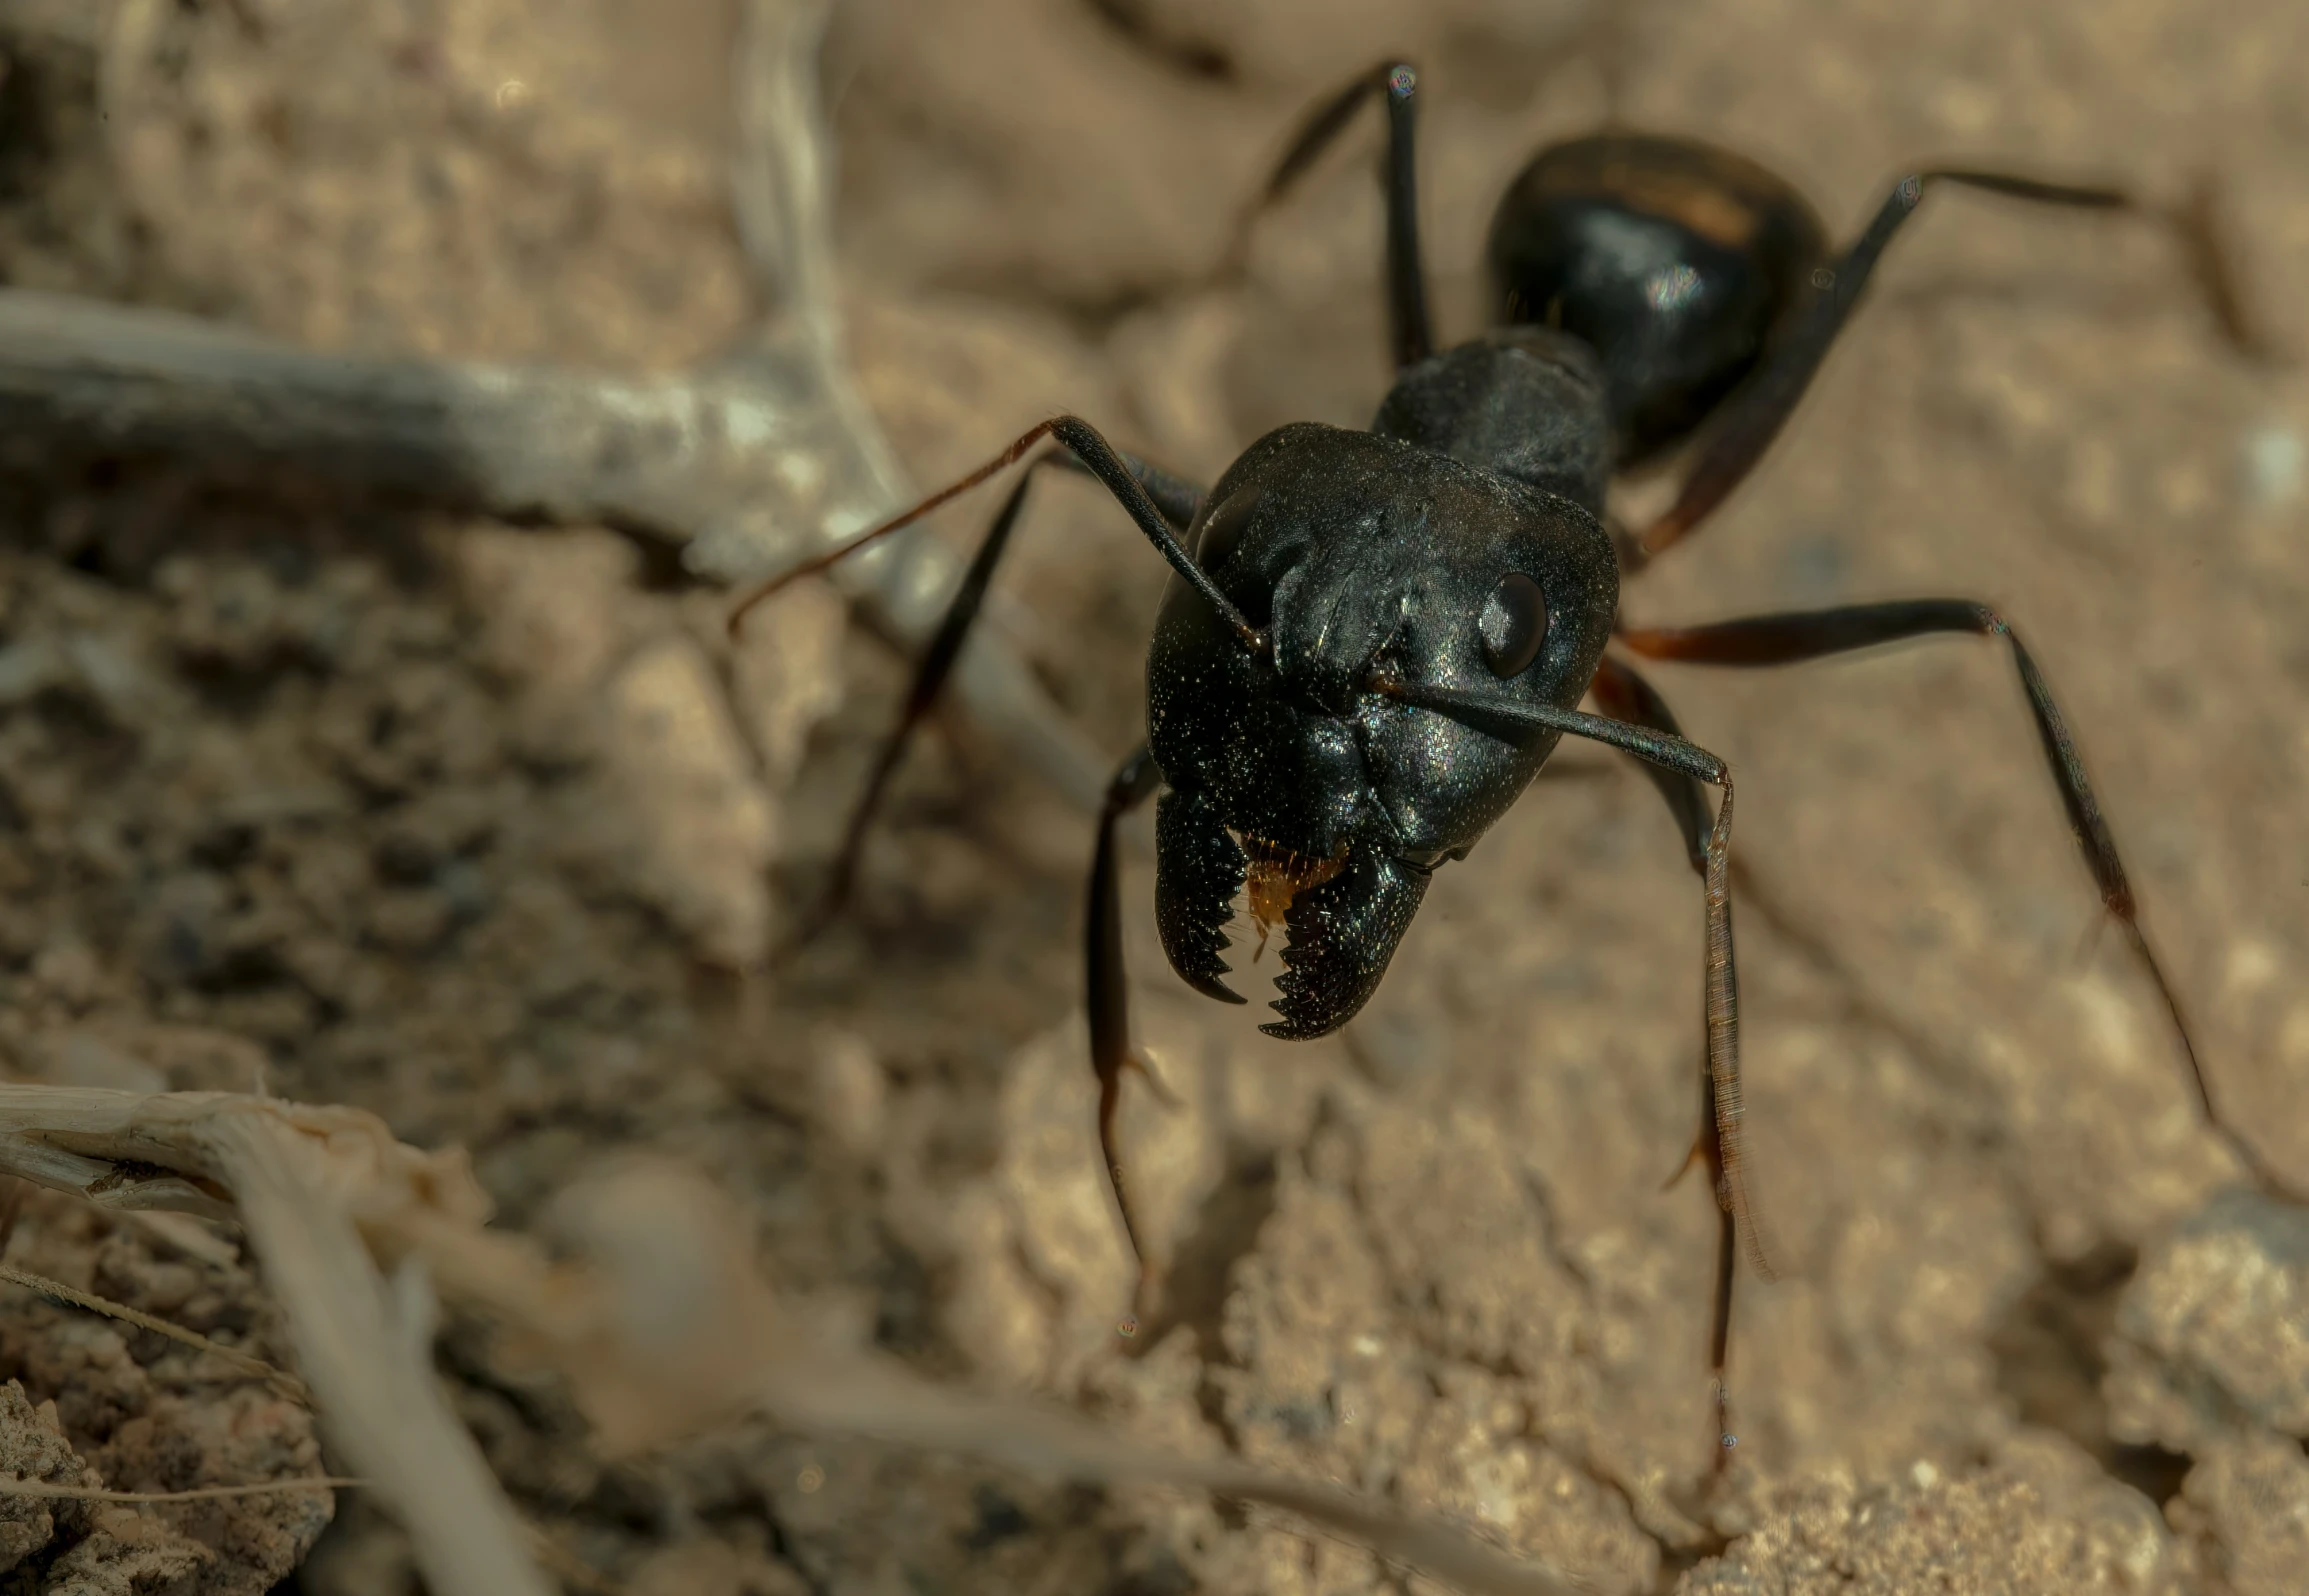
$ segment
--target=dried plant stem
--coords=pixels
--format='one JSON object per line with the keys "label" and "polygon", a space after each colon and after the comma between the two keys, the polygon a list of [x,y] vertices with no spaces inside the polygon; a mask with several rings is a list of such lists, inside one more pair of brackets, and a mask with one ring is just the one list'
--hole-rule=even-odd
{"label": "dried plant stem", "polygon": [[299,1378],[251,1354],[222,1344],[188,1328],[122,1303],[12,1265],[0,1263],[0,1279],[64,1302],[145,1329],[212,1356],[270,1384],[283,1395],[307,1403],[311,1396]]}
{"label": "dried plant stem", "polygon": [[191,1488],[177,1491],[143,1492],[66,1485],[42,1481],[0,1478],[0,1496],[139,1504],[167,1504],[248,1497],[303,1491],[354,1488],[366,1483],[358,1478],[326,1476],[302,1476],[275,1481]]}

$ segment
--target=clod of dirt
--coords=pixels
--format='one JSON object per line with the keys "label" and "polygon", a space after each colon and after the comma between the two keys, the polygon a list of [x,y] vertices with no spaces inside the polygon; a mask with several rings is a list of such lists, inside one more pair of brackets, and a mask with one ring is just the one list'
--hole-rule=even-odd
{"label": "clod of dirt", "polygon": [[[310,1411],[211,1356],[12,1285],[0,1288],[0,1366],[15,1376],[0,1388],[0,1470],[15,1478],[118,1491],[171,1492],[318,1475],[321,1457]],[[107,1596],[167,1590],[173,1596],[259,1596],[297,1567],[333,1514],[330,1492],[299,1488],[274,1494],[158,1504],[0,1497],[0,1575],[18,1582],[4,1587]],[[182,1250],[161,1231],[43,1195],[28,1202],[10,1248],[10,1261],[277,1360],[268,1338],[274,1315],[252,1272],[237,1263]]]}
{"label": "clod of dirt", "polygon": [[708,660],[687,639],[668,638],[649,645],[622,667],[608,687],[608,751],[612,776],[638,823],[633,834],[644,856],[634,875],[663,913],[712,961],[737,968],[753,964],[769,952],[770,904],[765,880],[776,837],[772,803],[748,764],[746,753]]}
{"label": "clod of dirt", "polygon": [[2304,1567],[2309,1567],[2309,1465],[2296,1442],[2260,1434],[2214,1444],[2185,1481],[2182,1495],[2167,1510],[2203,1588],[2241,1596],[2276,1596],[2299,1589]]}
{"label": "clod of dirt", "polygon": [[731,697],[768,783],[781,791],[800,767],[812,729],[841,708],[845,691],[838,661],[848,618],[842,600],[827,586],[803,583],[756,607],[741,635],[731,640]]}
{"label": "clod of dirt", "polygon": [[[53,1401],[34,1407],[16,1380],[0,1387],[0,1466],[11,1478],[72,1486],[95,1485],[95,1474],[74,1452],[59,1426]],[[0,1574],[11,1571],[52,1543],[57,1533],[55,1508],[74,1506],[34,1497],[0,1497]]]}
{"label": "clod of dirt", "polygon": [[1692,1570],[1677,1587],[1679,1596],[1903,1596],[1919,1592],[1964,1592],[1971,1596],[2081,1596],[2093,1593],[2163,1592],[2172,1589],[2178,1561],[2147,1500],[2110,1484],[2093,1494],[2039,1485],[2029,1464],[2009,1462],[1953,1479],[1922,1462],[1899,1484],[1860,1486],[1839,1475],[1778,1488],[1766,1496],[1761,1523],[1724,1556]]}
{"label": "clod of dirt", "polygon": [[[796,592],[755,618],[730,652],[735,691],[725,691],[708,648],[687,633],[672,605],[635,601],[636,554],[631,545],[603,531],[549,538],[477,528],[457,544],[457,557],[486,621],[483,645],[490,663],[521,686],[531,742],[545,757],[599,761],[606,779],[602,849],[634,894],[663,913],[708,963],[744,968],[768,953],[773,919],[766,874],[783,838],[777,794],[790,776],[812,727],[841,703],[835,660],[843,627],[838,601],[819,588]],[[389,945],[428,947],[420,911],[400,942],[372,927]]]}
{"label": "clod of dirt", "polygon": [[2247,1190],[2220,1195],[2146,1254],[2120,1305],[2105,1384],[2112,1436],[2127,1442],[2154,1442],[2170,1449],[2200,1454],[2212,1442],[2253,1428],[2309,1436],[2309,1213]]}

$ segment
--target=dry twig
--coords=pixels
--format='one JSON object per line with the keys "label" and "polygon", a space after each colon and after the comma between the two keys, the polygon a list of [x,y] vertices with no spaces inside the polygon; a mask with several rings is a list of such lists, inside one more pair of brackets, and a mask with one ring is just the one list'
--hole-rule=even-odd
{"label": "dry twig", "polygon": [[[0,460],[52,469],[55,461],[100,456],[158,461],[207,479],[297,479],[342,492],[521,520],[611,525],[680,545],[689,568],[716,581],[759,580],[884,517],[912,496],[891,448],[849,377],[836,298],[827,206],[828,140],[814,81],[827,0],[746,0],[736,61],[739,139],[732,164],[732,204],[764,316],[742,347],[709,368],[666,379],[623,379],[571,370],[324,355],[198,318],[28,291],[0,289]],[[1098,753],[1067,721],[998,632],[983,630],[957,671],[956,696],[974,718],[1087,811],[1105,783]],[[927,641],[960,564],[937,540],[920,536],[843,565],[837,579],[875,624],[904,644]],[[141,31],[124,19],[107,42],[113,54],[136,47]]]}

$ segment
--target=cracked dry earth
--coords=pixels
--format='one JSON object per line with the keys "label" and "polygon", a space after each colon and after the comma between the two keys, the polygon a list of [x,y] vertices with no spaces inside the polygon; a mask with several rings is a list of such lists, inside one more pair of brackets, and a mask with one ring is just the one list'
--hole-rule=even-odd
{"label": "cracked dry earth", "polygon": [[[1074,939],[1089,827],[958,722],[922,740],[849,920],[772,985],[720,977],[814,888],[905,672],[820,591],[798,590],[734,652],[674,561],[606,534],[413,523],[376,508],[242,502],[134,471],[57,477],[16,469],[0,570],[0,1044],[22,1074],[212,1085],[221,1058],[294,1096],[361,1103],[422,1144],[463,1143],[514,1224],[610,1149],[648,1145],[698,1161],[750,1206],[777,1277],[825,1322],[942,1374],[1073,1402],[1151,1443],[1239,1455],[1441,1511],[1621,1592],[2278,1592],[2299,1587],[2309,1530],[2309,1213],[2256,1195],[2196,1119],[2152,994],[2098,918],[2003,658],[1953,640],[1771,676],[1658,672],[1689,730],[1740,772],[1747,1064],[1756,1181],[1783,1278],[1739,1284],[1730,1474],[1711,1489],[1703,1360],[1713,1215],[1696,1183],[1660,1190],[1693,1133],[1700,905],[1664,813],[1634,770],[1573,748],[1466,864],[1442,872],[1378,1000],[1342,1038],[1286,1047],[1170,979],[1151,933],[1147,860],[1127,872],[1137,1030],[1181,1106],[1134,1094],[1124,1117],[1167,1287],[1135,1339],[1113,1333],[1130,1279],[1094,1156]],[[1486,208],[1528,149],[1605,117],[1701,134],[1771,162],[1846,228],[1918,157],[1998,158],[2175,193],[2217,170],[2247,289],[2280,347],[2308,351],[2300,6],[1854,4],[1727,0],[1669,6],[877,0],[841,12],[827,62],[844,149],[841,244],[860,376],[919,482],[950,476],[1057,406],[1204,478],[1283,419],[1365,420],[1381,389],[1375,193],[1359,160],[1337,160],[1262,231],[1239,289],[1197,283],[1295,110],[1387,49],[1423,63],[1425,216],[1447,327],[1470,330]],[[2076,726],[2224,1101],[2270,1163],[2309,1184],[2309,850],[2301,829],[2309,388],[2225,348],[2152,231],[1944,196],[1914,225],[1785,441],[1714,526],[1630,591],[1630,613],[1660,621],[1929,592],[1992,599],[2022,625]],[[732,337],[747,310],[719,188],[728,132],[724,5],[238,3],[177,6],[133,63],[131,114],[99,119],[97,46],[8,10],[0,269],[9,281],[203,309],[319,345],[672,368]],[[743,1431],[639,1465],[594,1461],[564,1394],[506,1367],[479,1326],[448,1326],[441,1367],[500,1474],[573,1566],[634,1592],[1411,1590],[1424,1581],[1260,1513],[1164,1493],[1057,1488],[945,1460]],[[1071,712],[1117,756],[1139,733],[1138,655],[1162,573],[1093,490],[1059,481],[1037,500],[995,610]],[[7,1287],[8,1427],[43,1470],[117,1455],[38,1380],[70,1316]],[[348,1494],[296,1588],[368,1596],[414,1588],[398,1532]],[[307,1503],[262,1536],[201,1527],[219,1588],[259,1589],[319,1526]],[[177,1312],[230,1256],[103,1274],[101,1288]],[[104,1227],[32,1210],[11,1254],[62,1275]],[[40,1539],[0,1526],[22,1584],[95,1533],[60,1511]],[[132,1336],[121,1350],[182,1415],[190,1377]],[[310,1470],[309,1431],[286,1426],[238,1466]],[[202,1327],[262,1344],[262,1313],[243,1305]]]}

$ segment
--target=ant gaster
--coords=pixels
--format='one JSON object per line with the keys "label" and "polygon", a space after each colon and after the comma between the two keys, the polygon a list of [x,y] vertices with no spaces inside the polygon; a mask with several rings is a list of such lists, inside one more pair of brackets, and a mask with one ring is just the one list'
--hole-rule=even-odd
{"label": "ant gaster", "polygon": [[[1747,475],[1795,408],[1890,240],[1934,185],[1957,185],[2047,206],[2143,212],[2128,194],[1982,170],[1928,168],[1900,178],[1858,240],[1839,252],[1802,196],[1755,163],[1692,140],[1610,132],[1543,149],[1513,182],[1493,218],[1487,253],[1498,325],[1440,353],[1433,346],[1416,223],[1413,68],[1389,61],[1312,111],[1243,223],[1283,194],[1371,97],[1387,108],[1386,281],[1396,378],[1368,432],[1292,423],[1255,441],[1206,494],[1114,449],[1079,417],[1046,420],[968,477],[752,593],[732,613],[942,504],[1052,440],[1032,464],[1068,464],[1101,480],[1174,570],[1147,655],[1148,738],[1112,778],[1098,823],[1085,926],[1087,999],[1101,1146],[1145,1294],[1151,1276],[1114,1135],[1129,1046],[1115,847],[1117,819],[1157,794],[1157,922],[1171,966],[1195,990],[1229,1003],[1226,924],[1241,893],[1259,927],[1287,929],[1270,1036],[1316,1038],[1350,1021],[1378,985],[1438,866],[1461,857],[1508,810],[1566,734],[1603,741],[1641,760],[1673,810],[1703,888],[1705,923],[1703,1114],[1691,1158],[1708,1166],[1720,1215],[1710,1344],[1719,1464],[1731,1445],[1724,1382],[1735,1253],[1770,1272],[1745,1191],[1728,849],[1734,790],[1725,762],[1684,739],[1658,691],[1614,653],[1721,666],[1775,666],[1938,632],[1983,634],[2009,646],[2050,766],[2096,886],[2169,1009],[2205,1119],[2220,1127],[2176,994],[2146,940],[2114,841],[2046,680],[2003,616],[1964,599],[1875,603],[1671,628],[1629,626],[1619,615],[1620,580],[1695,528]],[[1025,500],[1031,469],[1000,509],[952,601],[850,826],[828,893],[801,936],[824,926],[847,896],[869,821],[905,744],[950,671]],[[1635,535],[1607,530],[1605,496],[1612,478],[1691,444],[1670,508]],[[2203,210],[2168,213],[2231,340],[2248,344]]]}

